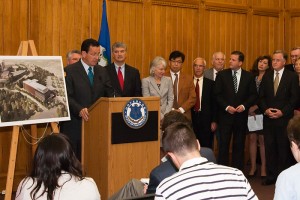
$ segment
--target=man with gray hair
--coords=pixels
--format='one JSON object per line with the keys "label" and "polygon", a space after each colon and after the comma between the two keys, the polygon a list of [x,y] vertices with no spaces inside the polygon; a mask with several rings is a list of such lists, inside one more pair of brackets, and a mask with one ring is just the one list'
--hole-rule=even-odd
{"label": "man with gray hair", "polygon": [[79,61],[81,57],[81,52],[78,50],[75,49],[70,51],[66,54],[67,64],[68,65],[69,65]]}
{"label": "man with gray hair", "polygon": [[114,62],[105,67],[109,75],[111,82],[113,88],[115,93],[115,96],[126,97],[141,97],[142,95],[141,86],[141,82],[139,70],[125,63],[125,61],[127,57],[127,47],[125,43],[121,42],[117,42],[112,45],[112,56],[114,60]]}
{"label": "man with gray hair", "polygon": [[266,160],[267,175],[266,179],[261,183],[264,185],[269,185],[274,184],[280,172],[286,169],[292,165],[292,161],[293,159],[291,154],[289,141],[286,133],[286,129],[288,122],[293,116],[295,107],[299,99],[299,80],[297,74],[284,68],[287,58],[287,54],[281,50],[277,50],[273,52],[272,63],[273,70],[263,76],[259,92],[259,101],[258,105],[262,113],[264,113],[264,119],[263,123],[264,129],[264,136]]}
{"label": "man with gray hair", "polygon": [[296,47],[292,48],[292,49],[290,53],[291,64],[289,64],[285,65],[285,68],[291,71],[295,71],[295,63],[298,57],[299,59],[300,55],[300,47]]}
{"label": "man with gray hair", "polygon": [[204,71],[204,77],[205,77],[211,80],[215,81],[217,75],[219,71],[220,71],[224,69],[225,61],[225,54],[222,52],[215,52],[212,57],[212,66],[211,68]]}
{"label": "man with gray hair", "polygon": [[206,62],[204,58],[198,57],[193,62],[193,70],[194,74],[193,81],[195,86],[196,98],[196,102],[194,106],[191,110],[193,127],[196,136],[200,143],[202,147],[207,147],[212,148],[213,138],[213,132],[216,130],[217,126],[216,122],[217,118],[216,113],[216,104],[214,98],[213,92],[214,82],[211,80],[203,76],[204,71],[206,66]]}

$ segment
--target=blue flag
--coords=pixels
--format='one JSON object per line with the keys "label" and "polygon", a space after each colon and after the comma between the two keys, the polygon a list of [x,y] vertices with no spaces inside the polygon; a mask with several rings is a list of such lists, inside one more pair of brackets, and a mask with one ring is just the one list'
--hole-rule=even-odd
{"label": "blue flag", "polygon": [[107,19],[106,4],[106,0],[103,0],[102,13],[102,19],[99,37],[98,42],[100,45],[100,49],[101,55],[100,55],[98,64],[102,66],[105,66],[111,63],[111,56],[110,41],[110,37],[108,23]]}

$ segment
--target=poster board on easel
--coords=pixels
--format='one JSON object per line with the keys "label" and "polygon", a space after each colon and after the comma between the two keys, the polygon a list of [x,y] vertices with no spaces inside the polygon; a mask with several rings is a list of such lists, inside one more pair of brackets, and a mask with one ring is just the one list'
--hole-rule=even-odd
{"label": "poster board on easel", "polygon": [[[14,108],[18,107],[18,114],[7,116],[5,112],[2,112],[0,126],[13,126],[9,160],[7,177],[5,195],[5,200],[10,200],[12,191],[17,152],[19,135],[20,129],[19,125],[30,124],[32,138],[37,138],[37,126],[34,122],[39,123],[51,122],[51,128],[54,133],[58,133],[59,131],[56,121],[62,121],[69,120],[70,116],[67,101],[66,89],[64,81],[64,75],[61,57],[44,57],[38,56],[33,40],[21,41],[18,51],[17,56],[8,58],[4,57],[0,57],[0,77],[5,86],[2,92],[13,93],[15,90],[20,96],[26,100],[26,106],[20,105],[23,101],[16,102]],[[51,88],[41,84],[38,82],[39,76],[47,77],[47,85],[50,84],[56,83],[58,77],[64,84],[54,84],[57,88]],[[53,66],[61,70],[50,73],[49,70]],[[32,154],[34,154],[37,145],[32,145]],[[36,110],[32,110],[31,104],[27,102],[33,102],[33,106]],[[65,108],[63,114],[61,114],[61,108]],[[52,117],[58,115],[59,112],[59,118]],[[17,109],[11,109],[15,112]],[[35,79],[31,77],[38,77]],[[19,108],[23,109],[21,112]]]}

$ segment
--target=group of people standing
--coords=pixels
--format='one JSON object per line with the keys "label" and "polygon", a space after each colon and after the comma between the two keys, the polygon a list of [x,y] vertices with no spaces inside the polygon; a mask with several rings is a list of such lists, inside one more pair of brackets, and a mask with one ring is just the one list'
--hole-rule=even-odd
{"label": "group of people standing", "polygon": [[[207,161],[199,157],[200,146],[213,148],[213,133],[215,133],[218,141],[218,157],[217,162],[222,165],[237,167],[236,172],[250,192],[248,192],[249,199],[256,199],[255,195],[240,171],[244,169],[244,156],[245,140],[248,129],[248,116],[254,116],[263,115],[263,129],[250,132],[250,147],[251,169],[249,175],[253,176],[256,172],[256,158],[257,140],[259,141],[262,164],[261,175],[266,177],[261,184],[266,185],[274,184],[279,174],[293,164],[292,155],[290,149],[290,141],[295,158],[299,161],[299,139],[294,133],[300,130],[290,131],[288,139],[286,127],[289,121],[295,114],[299,114],[299,107],[300,47],[297,58],[292,57],[293,67],[285,67],[287,59],[287,54],[280,50],[274,51],[273,56],[261,56],[256,59],[251,73],[243,69],[244,55],[241,51],[233,51],[230,55],[228,69],[224,69],[225,61],[225,55],[221,52],[214,52],[212,59],[212,68],[206,70],[206,62],[204,58],[198,57],[193,61],[193,75],[186,74],[182,71],[185,55],[179,51],[170,52],[168,63],[163,57],[155,57],[150,64],[150,76],[141,80],[139,70],[125,63],[127,52],[127,46],[121,42],[117,42],[112,45],[112,55],[114,62],[104,67],[98,65],[100,47],[97,41],[93,39],[88,39],[83,41],[80,52],[75,52],[68,54],[68,66],[65,67],[67,92],[71,116],[71,120],[61,123],[61,132],[69,137],[75,153],[66,148],[64,153],[71,163],[63,163],[54,170],[74,174],[77,180],[83,180],[81,167],[74,157],[81,159],[81,120],[89,120],[88,107],[101,97],[127,97],[160,96],[160,118],[163,119],[166,114],[173,110],[183,114],[192,122],[192,128],[184,124],[175,124],[166,130],[162,140],[164,148],[168,153],[176,167],[182,170],[198,162],[206,165]],[[35,185],[29,196],[37,197],[46,195],[46,190],[51,192],[56,190],[49,185],[40,193],[41,184],[45,181],[40,173],[34,169],[30,177],[37,178],[38,182],[34,183],[33,179],[25,179],[22,183],[22,187],[27,184]],[[45,141],[45,147],[41,144],[35,156],[35,161],[37,166],[42,162],[38,152],[46,152],[43,148],[48,148],[47,140],[51,143],[57,142],[69,147],[68,139],[63,136],[49,138]],[[157,198],[164,198],[164,187],[162,184],[158,187]],[[100,196],[92,180],[88,180],[96,194],[95,198],[99,200]],[[230,165],[229,152],[231,137],[232,139],[232,157]],[[181,144],[184,148],[189,158],[181,153]],[[49,150],[49,158],[56,153]],[[53,183],[56,188],[58,179],[56,177]],[[66,175],[66,180],[71,180],[72,176]],[[180,137],[186,137],[190,140],[180,140]],[[208,164],[207,168],[215,168],[215,166]],[[289,129],[293,130],[298,127],[294,125]],[[233,169],[223,168],[226,172]],[[166,71],[167,64],[171,70]],[[178,146],[172,146],[173,143],[178,143]],[[78,55],[73,58],[73,53]],[[48,192],[48,198],[52,197]],[[67,169],[71,167],[74,171]],[[190,149],[189,144],[193,144]]]}
{"label": "group of people standing", "polygon": [[[198,57],[193,62],[193,75],[186,74],[182,71],[185,55],[179,51],[170,52],[168,62],[162,57],[155,57],[150,64],[150,76],[141,80],[139,70],[126,64],[127,46],[121,42],[117,42],[112,45],[112,55],[114,62],[105,67],[97,66],[100,50],[98,42],[92,39],[87,39],[82,43],[81,52],[81,59],[65,68],[67,89],[72,121],[62,122],[61,131],[70,137],[73,143],[77,157],[81,158],[81,119],[88,120],[88,107],[100,97],[127,97],[160,96],[160,118],[163,119],[164,115],[172,110],[179,111],[191,119],[196,137],[199,141],[201,146],[212,148],[214,133],[216,134],[218,145],[218,163],[225,165],[230,165],[241,170],[244,168],[244,157],[245,139],[248,132],[248,117],[262,115],[264,120],[263,130],[249,131],[251,168],[249,173],[249,177],[256,175],[256,162],[257,140],[259,141],[261,164],[261,176],[266,177],[263,182],[264,185],[273,184],[281,171],[289,166],[292,162],[289,144],[286,134],[286,128],[288,121],[293,115],[299,101],[299,79],[295,73],[285,69],[287,58],[286,53],[279,50],[274,52],[272,56],[261,56],[256,59],[251,73],[243,69],[244,55],[241,51],[233,51],[229,57],[229,69],[224,69],[225,61],[225,55],[221,52],[214,52],[212,59],[212,65],[211,69],[206,69],[206,62],[204,58]],[[232,159],[228,158],[231,138],[232,140]],[[291,56],[296,67],[291,69],[297,69],[296,57]],[[93,83],[89,78],[89,73],[93,73]],[[168,64],[170,70],[166,70]]]}

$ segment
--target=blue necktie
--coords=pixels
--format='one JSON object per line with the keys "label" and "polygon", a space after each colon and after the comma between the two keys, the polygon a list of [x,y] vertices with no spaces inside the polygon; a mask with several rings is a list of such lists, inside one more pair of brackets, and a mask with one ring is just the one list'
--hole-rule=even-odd
{"label": "blue necktie", "polygon": [[92,67],[89,67],[88,70],[88,76],[90,83],[91,86],[93,86],[93,79],[94,81],[93,74]]}

